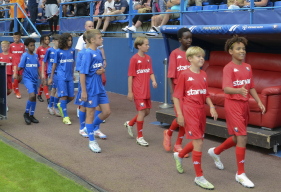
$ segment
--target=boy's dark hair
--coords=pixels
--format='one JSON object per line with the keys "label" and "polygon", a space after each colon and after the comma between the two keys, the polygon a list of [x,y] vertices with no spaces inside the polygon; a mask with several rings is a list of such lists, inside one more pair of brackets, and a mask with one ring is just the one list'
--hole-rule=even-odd
{"label": "boy's dark hair", "polygon": [[188,32],[192,33],[191,32],[189,29],[190,28],[184,28],[186,27],[182,28],[178,30],[177,35],[178,39],[182,38],[183,33]]}
{"label": "boy's dark hair", "polygon": [[225,44],[225,50],[228,54],[229,50],[229,49],[233,49],[234,42],[235,43],[240,43],[240,42],[244,44],[246,47],[247,45],[248,40],[244,37],[239,37],[238,35],[234,35],[232,38],[227,40]]}
{"label": "boy's dark hair", "polygon": [[31,43],[34,42],[35,44],[36,40],[32,38],[26,38],[24,41],[24,45],[27,46]]}
{"label": "boy's dark hair", "polygon": [[52,40],[59,40],[60,36],[59,34],[55,34],[52,36]]}
{"label": "boy's dark hair", "polygon": [[69,37],[73,38],[72,37],[70,34],[71,33],[64,33],[60,36],[59,41],[59,45],[57,46],[61,49],[65,49],[63,48],[68,47],[67,42]]}
{"label": "boy's dark hair", "polygon": [[40,38],[40,44],[42,44],[42,42],[46,39],[44,38],[48,37],[50,41],[50,37],[47,35],[42,35]]}
{"label": "boy's dark hair", "polygon": [[17,35],[21,36],[21,33],[20,32],[16,32],[12,35]]}

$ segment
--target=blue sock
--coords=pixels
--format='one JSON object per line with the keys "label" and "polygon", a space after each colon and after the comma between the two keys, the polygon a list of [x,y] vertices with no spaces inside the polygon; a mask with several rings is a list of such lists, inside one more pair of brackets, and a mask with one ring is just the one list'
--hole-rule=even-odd
{"label": "blue sock", "polygon": [[27,103],[25,112],[27,113],[31,112],[30,111],[31,104],[32,102],[28,100]]}
{"label": "blue sock", "polygon": [[[95,113],[95,118],[99,116],[98,115],[103,111],[100,111],[96,110]],[[94,129],[94,131],[97,131],[99,129],[99,125],[96,125]]]}
{"label": "blue sock", "polygon": [[88,133],[89,139],[90,141],[94,141],[95,140],[93,132],[94,128],[94,124],[86,124],[86,128]]}
{"label": "blue sock", "polygon": [[67,112],[67,100],[61,100],[61,104],[60,105],[62,109],[64,117],[68,117]]}
{"label": "blue sock", "polygon": [[31,106],[30,115],[33,115],[35,111],[36,104],[36,100],[35,102],[31,102]]}
{"label": "blue sock", "polygon": [[85,126],[86,112],[83,112],[79,110],[79,116],[80,126],[80,130],[82,130]]}
{"label": "blue sock", "polygon": [[101,122],[102,124],[103,120],[102,120],[97,116],[94,121],[93,123],[95,126],[99,126]]}
{"label": "blue sock", "polygon": [[71,102],[72,100],[67,99],[67,104]]}
{"label": "blue sock", "polygon": [[50,96],[49,107],[50,108],[52,108],[54,103],[54,97],[52,96]]}
{"label": "blue sock", "polygon": [[54,98],[54,108],[58,108],[57,105],[59,101],[59,98],[55,97]]}

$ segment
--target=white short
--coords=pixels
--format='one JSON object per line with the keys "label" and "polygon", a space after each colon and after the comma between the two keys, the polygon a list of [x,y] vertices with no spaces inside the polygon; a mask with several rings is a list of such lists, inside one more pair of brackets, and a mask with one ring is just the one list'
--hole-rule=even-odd
{"label": "white short", "polygon": [[56,15],[59,15],[59,10],[57,4],[46,4],[45,15],[47,18],[50,18]]}

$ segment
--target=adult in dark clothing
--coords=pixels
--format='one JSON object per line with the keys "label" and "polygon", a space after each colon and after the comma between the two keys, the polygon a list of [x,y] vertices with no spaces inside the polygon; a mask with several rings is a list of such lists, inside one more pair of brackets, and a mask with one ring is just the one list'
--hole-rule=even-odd
{"label": "adult in dark clothing", "polygon": [[222,3],[223,1],[223,4],[227,4],[227,0],[209,0],[209,5],[218,5]]}
{"label": "adult in dark clothing", "polygon": [[[30,17],[31,17],[30,19],[33,25],[35,26],[36,18],[37,20],[38,9],[38,5],[37,0],[28,0],[28,4],[27,6],[30,13]],[[27,29],[29,29],[31,34],[30,36],[33,37],[39,37],[39,36],[35,31],[29,22],[28,25]]]}
{"label": "adult in dark clothing", "polygon": [[[104,11],[104,7],[105,3],[107,0],[102,0],[100,1],[96,1],[94,4],[94,8],[95,12],[94,15],[103,15]],[[93,17],[93,21],[95,26],[98,24],[95,22],[98,22],[99,17]],[[98,7],[98,11],[97,9]]]}
{"label": "adult in dark clothing", "polygon": [[41,6],[41,8],[43,8],[45,3],[45,6],[46,10],[45,15],[47,18],[49,22],[50,32],[48,35],[51,36],[57,33],[56,30],[57,30],[58,20],[59,11],[58,7],[59,3],[57,0],[43,0]]}

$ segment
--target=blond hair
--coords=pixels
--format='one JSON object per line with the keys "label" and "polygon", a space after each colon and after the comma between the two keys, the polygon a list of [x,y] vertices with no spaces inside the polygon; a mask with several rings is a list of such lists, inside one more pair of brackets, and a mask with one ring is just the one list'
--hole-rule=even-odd
{"label": "blond hair", "polygon": [[229,7],[229,6],[234,4],[235,1],[239,2],[238,3],[238,6],[243,7],[244,5],[244,0],[231,0],[227,0],[227,7]]}
{"label": "blond hair", "polygon": [[3,41],[2,40],[1,45],[7,44],[5,45],[10,45],[10,42],[8,41]]}
{"label": "blond hair", "polygon": [[205,51],[201,48],[197,46],[193,46],[193,47],[188,48],[186,52],[186,58],[188,61],[188,57],[191,57],[200,53],[204,56],[205,56]]}
{"label": "blond hair", "polygon": [[91,43],[91,38],[94,38],[95,40],[96,35],[101,34],[101,32],[99,30],[95,29],[89,29],[91,30],[87,30],[84,34],[85,35],[88,42]]}
{"label": "blond hair", "polygon": [[145,37],[143,36],[139,36],[135,39],[134,44],[134,46],[137,50],[139,45],[140,46],[143,45],[145,40],[149,40]]}

